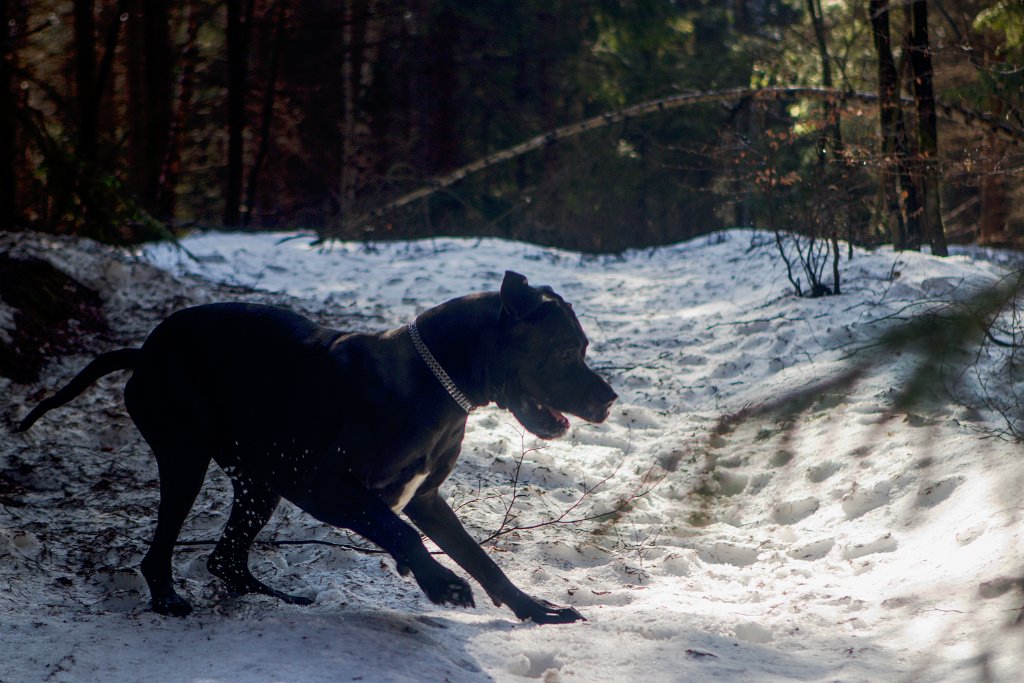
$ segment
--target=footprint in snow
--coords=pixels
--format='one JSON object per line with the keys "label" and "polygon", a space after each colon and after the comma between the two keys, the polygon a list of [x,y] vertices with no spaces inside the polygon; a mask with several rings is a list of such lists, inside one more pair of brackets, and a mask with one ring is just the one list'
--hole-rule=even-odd
{"label": "footprint in snow", "polygon": [[843,558],[847,560],[851,560],[873,554],[885,552],[892,552],[896,550],[898,544],[891,533],[887,533],[881,536],[865,542],[855,543],[845,547],[842,551]]}
{"label": "footprint in snow", "polygon": [[931,483],[922,487],[917,495],[917,506],[928,508],[934,507],[945,501],[964,480],[961,478],[953,478]]}
{"label": "footprint in snow", "polygon": [[737,639],[756,644],[764,644],[770,642],[773,638],[773,633],[769,628],[753,622],[746,622],[735,625],[734,632]]}
{"label": "footprint in snow", "polygon": [[892,481],[883,481],[867,488],[857,488],[845,495],[842,500],[842,507],[848,519],[856,519],[870,511],[880,507],[891,501]]}
{"label": "footprint in snow", "polygon": [[733,565],[739,567],[744,567],[754,564],[758,558],[759,550],[755,547],[746,547],[724,542],[718,542],[711,545],[711,547],[698,550],[698,555],[701,560],[707,563]]}
{"label": "footprint in snow", "polygon": [[792,549],[787,553],[791,558],[808,561],[815,561],[825,558],[835,545],[834,539],[828,538],[823,538],[805,544]]}
{"label": "footprint in snow", "polygon": [[771,324],[768,320],[759,320],[736,327],[737,334],[746,336],[766,332],[770,330]]}
{"label": "footprint in snow", "polygon": [[146,584],[141,574],[133,569],[122,569],[113,570],[109,569],[101,570],[94,575],[91,580],[108,590],[115,591],[131,591],[140,592],[146,589]]}
{"label": "footprint in snow", "polygon": [[36,535],[28,531],[24,531],[10,532],[6,530],[0,530],[1,538],[6,537],[8,548],[12,555],[34,561],[39,560],[45,549],[44,545]]}
{"label": "footprint in snow", "polygon": [[809,497],[797,500],[781,502],[775,505],[772,510],[772,519],[779,524],[788,525],[794,524],[816,512],[819,507],[819,500],[813,497]]}
{"label": "footprint in snow", "polygon": [[742,368],[736,363],[732,361],[727,361],[717,366],[710,374],[710,377],[718,379],[725,379],[734,377],[740,374],[745,369]]}
{"label": "footprint in snow", "polygon": [[540,679],[548,683],[558,683],[561,679],[561,669],[562,665],[552,653],[525,653],[521,652],[509,659],[506,667],[510,674],[522,677]]}
{"label": "footprint in snow", "polygon": [[691,562],[689,558],[679,553],[671,553],[662,560],[661,565],[664,572],[671,576],[684,577],[689,575],[691,571]]}
{"label": "footprint in snow", "polygon": [[732,496],[737,495],[745,489],[748,483],[749,479],[747,475],[720,470],[716,470],[712,478],[717,482],[719,494],[725,496]]}
{"label": "footprint in snow", "polygon": [[834,475],[842,467],[837,462],[828,461],[808,468],[807,473],[807,479],[813,483],[820,483],[825,481]]}

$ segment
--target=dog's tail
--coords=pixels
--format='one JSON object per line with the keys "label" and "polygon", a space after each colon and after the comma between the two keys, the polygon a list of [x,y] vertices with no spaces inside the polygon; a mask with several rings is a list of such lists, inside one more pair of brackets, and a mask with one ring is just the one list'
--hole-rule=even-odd
{"label": "dog's tail", "polygon": [[65,386],[52,396],[45,399],[38,405],[20,422],[15,431],[22,432],[27,430],[45,413],[55,408],[65,405],[80,394],[102,376],[120,370],[131,369],[135,367],[136,358],[140,350],[135,348],[124,348],[100,355],[91,362]]}

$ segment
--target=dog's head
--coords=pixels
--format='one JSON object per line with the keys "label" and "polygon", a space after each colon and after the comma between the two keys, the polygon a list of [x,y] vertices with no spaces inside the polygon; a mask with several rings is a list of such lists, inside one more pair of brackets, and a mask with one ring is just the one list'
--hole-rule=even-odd
{"label": "dog's head", "polygon": [[563,413],[568,413],[591,422],[605,421],[617,396],[610,386],[587,366],[585,360],[588,341],[571,306],[549,287],[531,287],[523,275],[507,271],[500,292],[501,305],[497,404],[509,410],[528,431],[547,440],[561,436],[569,429],[569,423]]}

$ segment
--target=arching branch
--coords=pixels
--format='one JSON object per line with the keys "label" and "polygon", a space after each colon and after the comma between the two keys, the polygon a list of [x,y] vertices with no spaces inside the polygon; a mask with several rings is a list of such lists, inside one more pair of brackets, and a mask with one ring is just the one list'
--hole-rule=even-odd
{"label": "arching branch", "polygon": [[[848,102],[867,104],[877,103],[879,96],[875,93],[853,92],[831,88],[811,87],[769,87],[765,88],[741,88],[683,93],[644,102],[554,129],[460,167],[447,174],[429,180],[425,186],[396,198],[349,222],[347,228],[358,229],[391,212],[455,184],[473,174],[532,151],[546,147],[571,137],[630,119],[691,105],[740,99],[771,100],[809,99],[835,102],[841,105]],[[987,114],[972,111],[960,106],[936,101],[937,115],[962,125],[983,129],[1006,141],[1024,146],[1024,131],[1008,125]],[[907,102],[913,104],[913,98],[903,98]]]}

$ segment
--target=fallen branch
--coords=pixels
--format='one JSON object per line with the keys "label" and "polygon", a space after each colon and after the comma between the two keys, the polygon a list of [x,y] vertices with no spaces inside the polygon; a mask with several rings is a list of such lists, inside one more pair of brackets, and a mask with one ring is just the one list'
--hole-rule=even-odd
{"label": "fallen branch", "polygon": [[[456,184],[471,175],[532,151],[544,148],[571,137],[645,115],[697,104],[745,99],[762,100],[807,99],[844,103],[875,104],[880,96],[875,93],[845,91],[833,88],[805,87],[768,87],[764,88],[736,88],[720,90],[682,93],[644,102],[553,129],[513,146],[485,156],[444,175],[429,180],[423,187],[403,195],[347,222],[344,227],[353,231],[365,227],[388,213]],[[997,137],[1012,144],[1024,145],[1024,132],[987,114],[967,109],[962,106],[936,101],[936,109],[939,116],[963,125],[983,128]],[[911,105],[915,100],[906,96],[903,101]]]}

